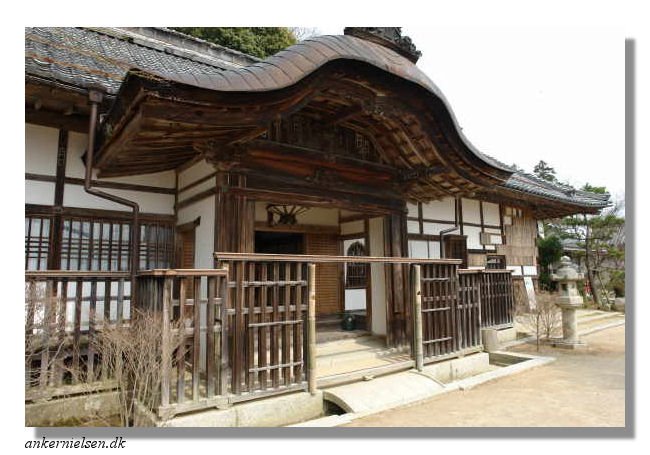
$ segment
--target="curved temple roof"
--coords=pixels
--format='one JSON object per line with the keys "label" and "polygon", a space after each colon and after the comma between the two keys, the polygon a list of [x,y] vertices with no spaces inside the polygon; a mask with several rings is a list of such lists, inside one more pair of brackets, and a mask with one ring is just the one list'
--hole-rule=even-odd
{"label": "curved temple roof", "polygon": [[[51,78],[88,88],[94,85],[106,86],[107,93],[115,93],[126,68],[130,68],[116,95],[116,101],[106,123],[99,159],[108,162],[109,155],[134,153],[135,144],[143,143],[151,134],[147,129],[160,127],[161,118],[170,125],[178,125],[178,119],[171,115],[142,120],[150,112],[177,111],[190,105],[216,109],[216,97],[257,95],[258,100],[270,100],[267,105],[256,108],[258,117],[265,119],[295,111],[309,102],[308,95],[297,96],[296,87],[309,84],[313,93],[322,89],[317,78],[323,75],[328,77],[319,82],[324,86],[342,74],[330,68],[346,64],[345,82],[357,91],[368,88],[378,96],[388,95],[388,102],[398,101],[402,92],[412,96],[392,118],[383,111],[366,115],[369,122],[383,121],[400,127],[385,136],[398,133],[408,136],[399,143],[402,150],[414,153],[399,158],[407,169],[422,168],[427,178],[441,167],[454,170],[453,178],[469,180],[471,192],[518,201],[523,195],[531,204],[556,206],[548,213],[571,213],[597,210],[606,206],[605,197],[567,189],[519,172],[480,152],[465,138],[446,99],[435,84],[409,59],[382,45],[353,36],[321,36],[305,40],[261,61],[234,52],[230,54],[216,47],[208,52],[202,48],[189,51],[182,48],[192,43],[161,44],[152,36],[143,38],[135,31],[121,32],[117,29],[104,29],[100,32],[69,28],[74,46],[67,46],[64,38],[53,45],[47,29],[27,29],[26,34],[26,73],[45,78]],[[244,137],[254,138],[255,125],[234,119],[240,131],[249,128]],[[419,123],[415,129],[407,130],[405,112]],[[423,187],[441,184],[441,180],[420,178]],[[179,160],[187,160],[192,156],[178,147]],[[122,138],[134,130],[138,135],[129,143]],[[224,110],[221,118],[230,121],[233,111]],[[85,45],[98,54],[103,53],[103,58],[91,57]],[[202,126],[213,132],[215,125],[206,120]],[[196,128],[192,133],[192,140],[202,137]],[[357,73],[365,75],[352,83]],[[172,129],[167,135],[180,134]],[[408,138],[419,135],[416,142]],[[456,190],[450,186],[443,191]]]}

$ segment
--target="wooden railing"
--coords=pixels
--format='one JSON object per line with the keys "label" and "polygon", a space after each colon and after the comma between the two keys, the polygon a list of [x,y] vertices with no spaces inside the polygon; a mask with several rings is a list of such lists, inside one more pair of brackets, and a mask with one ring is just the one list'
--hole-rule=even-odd
{"label": "wooden railing", "polygon": [[[414,319],[415,323],[421,323],[421,332],[422,354],[424,363],[435,361],[462,353],[480,349],[482,345],[481,328],[494,327],[499,328],[513,325],[514,304],[512,283],[510,270],[458,270],[458,265],[441,264],[414,264],[421,269],[414,274],[420,277],[419,283],[415,283],[414,297],[420,292],[419,298],[414,301],[414,307],[420,309],[421,320]],[[417,346],[414,356],[419,354]],[[416,327],[416,337],[420,329]]]}
{"label": "wooden railing", "polygon": [[480,298],[481,296],[481,328],[498,328],[511,327],[514,323],[515,301],[514,301],[512,277],[510,270],[483,270],[481,273]]}
{"label": "wooden railing", "polygon": [[214,407],[227,404],[229,367],[228,362],[228,326],[222,322],[227,319],[227,269],[202,269],[171,270],[166,269],[140,272],[137,279],[137,300],[135,306],[136,310],[162,314],[162,339],[160,343],[161,360],[160,401],[156,410],[160,417],[167,418],[179,413]]}
{"label": "wooden railing", "polygon": [[413,280],[415,288],[407,291],[413,298],[421,328],[414,356],[420,351],[425,364],[481,348],[480,328],[512,325],[514,306],[510,271],[459,270],[459,260],[421,260],[406,258],[280,255],[217,253],[218,269],[194,270],[156,270],[140,272],[136,282],[136,301],[131,303],[130,278],[127,273],[54,271],[26,272],[26,377],[27,399],[47,398],[71,392],[70,387],[82,385],[88,390],[100,382],[110,384],[110,372],[97,349],[98,336],[107,324],[118,326],[127,325],[135,309],[162,314],[162,337],[160,341],[161,377],[160,396],[156,411],[161,418],[181,413],[222,406],[267,395],[307,389],[315,377],[313,356],[315,343],[314,313],[309,318],[310,296],[313,304],[317,297],[314,281],[315,267],[324,262],[343,262],[404,264],[408,274],[418,267],[420,280]]}
{"label": "wooden railing", "polygon": [[87,391],[99,387],[97,383],[101,380],[104,386],[110,386],[110,371],[97,348],[98,333],[108,324],[121,325],[128,323],[130,312],[130,278],[129,273],[109,272],[47,271],[25,272],[25,365],[26,399],[30,400]]}

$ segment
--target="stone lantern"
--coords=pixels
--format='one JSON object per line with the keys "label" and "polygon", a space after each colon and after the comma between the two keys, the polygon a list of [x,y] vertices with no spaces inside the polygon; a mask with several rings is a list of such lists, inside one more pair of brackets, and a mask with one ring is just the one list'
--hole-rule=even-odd
{"label": "stone lantern", "polygon": [[578,291],[577,282],[584,278],[583,274],[577,272],[575,267],[568,256],[563,256],[560,261],[560,268],[551,277],[552,280],[558,282],[559,288],[559,296],[557,300],[557,305],[561,308],[562,314],[562,319],[563,339],[561,344],[566,347],[573,348],[585,345],[578,338],[578,332],[576,310],[583,305],[583,299]]}

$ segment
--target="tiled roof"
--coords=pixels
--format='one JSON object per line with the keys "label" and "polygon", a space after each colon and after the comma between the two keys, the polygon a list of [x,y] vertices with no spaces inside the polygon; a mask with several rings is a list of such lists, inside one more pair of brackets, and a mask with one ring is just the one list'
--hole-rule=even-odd
{"label": "tiled roof", "polygon": [[218,46],[166,29],[67,28],[25,28],[25,70],[27,75],[48,79],[81,88],[98,87],[110,94],[116,94],[128,70],[135,68],[160,74],[213,74],[254,63],[257,59],[242,53]]}
{"label": "tiled roof", "polygon": [[446,106],[459,134],[471,152],[495,168],[513,172],[502,187],[517,192],[521,192],[564,203],[593,208],[607,207],[607,196],[579,191],[548,182],[531,175],[515,171],[511,167],[476,149],[464,136],[445,97],[433,82],[414,64],[395,52],[380,45],[351,36],[324,36],[307,39],[262,61],[251,56],[162,28],[25,28],[25,74],[47,79],[82,88],[98,87],[113,95],[117,93],[127,72],[134,67],[174,81],[213,90],[232,91],[268,91],[292,85],[332,59],[350,59],[366,62],[422,86],[441,99]]}
{"label": "tiled roof", "polygon": [[505,183],[506,188],[566,203],[593,208],[604,208],[608,205],[609,194],[599,194],[577,190],[570,187],[546,181],[535,176],[521,172],[515,172],[511,176]]}

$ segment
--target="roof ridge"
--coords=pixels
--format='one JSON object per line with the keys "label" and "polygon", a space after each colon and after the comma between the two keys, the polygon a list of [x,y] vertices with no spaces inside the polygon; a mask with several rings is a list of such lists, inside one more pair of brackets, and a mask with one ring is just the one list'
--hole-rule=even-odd
{"label": "roof ridge", "polygon": [[223,69],[224,63],[240,68],[254,63],[260,59],[230,48],[205,41],[200,39],[171,29],[159,27],[80,27],[80,28],[134,44],[149,49],[169,54],[195,62]]}

